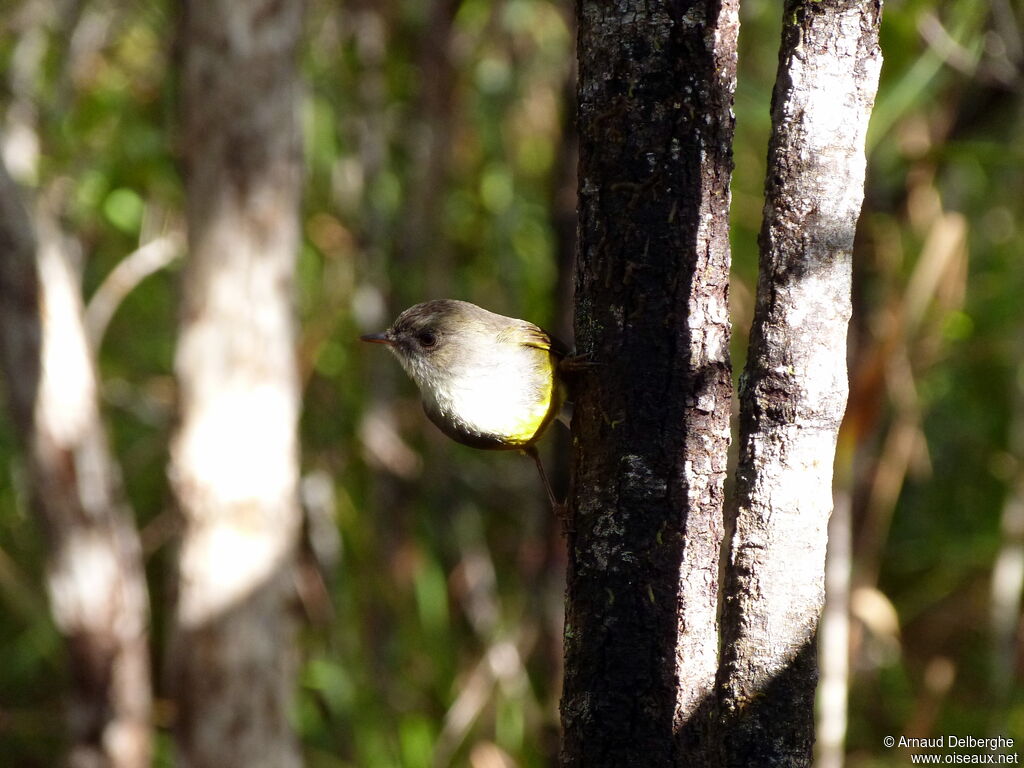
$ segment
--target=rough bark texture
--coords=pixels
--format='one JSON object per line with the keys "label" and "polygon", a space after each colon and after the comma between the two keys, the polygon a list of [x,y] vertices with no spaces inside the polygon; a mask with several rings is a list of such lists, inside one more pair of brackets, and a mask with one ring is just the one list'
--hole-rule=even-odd
{"label": "rough bark texture", "polygon": [[797,766],[810,765],[814,735],[813,710],[816,678],[815,643],[822,602],[827,523],[832,506],[832,470],[836,439],[847,398],[846,337],[851,308],[851,253],[864,187],[864,138],[876,90],[881,58],[877,43],[881,0],[790,0],[786,3],[779,70],[772,105],[773,130],[769,151],[757,303],[741,397],[740,461],[737,473],[735,524],[723,603],[722,734],[721,754],[724,765]]}
{"label": "rough bark texture", "polygon": [[0,166],[0,347],[8,400],[16,427],[26,448],[31,505],[43,528],[47,550],[47,587],[53,619],[67,646],[71,678],[69,714],[71,748],[68,763],[73,768],[142,768],[149,765],[151,749],[150,723],[151,693],[148,646],[148,599],[138,537],[122,492],[119,469],[111,455],[100,415],[94,357],[85,335],[79,280],[56,229],[41,231],[38,244],[14,183]]}
{"label": "rough bark texture", "polygon": [[561,708],[564,729],[563,764],[575,767],[701,765],[717,661],[716,603],[731,394],[727,292],[729,248],[727,235],[737,21],[736,2],[656,2],[629,0],[613,4],[583,0],[578,4],[579,116],[579,230],[575,330],[578,351],[595,365],[580,376],[575,395],[573,521],[570,543],[565,636],[566,674]]}
{"label": "rough bark texture", "polygon": [[181,38],[182,52],[183,135],[190,251],[184,277],[179,343],[175,363],[180,389],[180,424],[171,447],[171,482],[186,524],[180,559],[173,681],[178,708],[177,741],[181,766],[290,768],[300,764],[299,750],[289,724],[296,667],[291,582],[300,517],[297,494],[298,452],[296,432],[299,403],[292,296],[301,178],[297,46],[302,27],[303,3],[241,0],[186,1]]}

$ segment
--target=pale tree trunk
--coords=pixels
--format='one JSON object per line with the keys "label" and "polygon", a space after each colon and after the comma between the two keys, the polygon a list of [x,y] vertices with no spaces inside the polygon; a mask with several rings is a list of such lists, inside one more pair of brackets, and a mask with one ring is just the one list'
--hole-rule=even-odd
{"label": "pale tree trunk", "polygon": [[701,765],[718,660],[716,608],[731,395],[727,290],[729,265],[728,216],[737,20],[735,1],[661,5],[635,0],[613,4],[584,0],[578,5],[579,115],[579,231],[575,325],[577,348],[592,364],[578,375],[573,428],[574,467],[565,635],[566,671],[561,709],[564,732],[562,763],[570,767]]}
{"label": "pale tree trunk", "polygon": [[[1010,711],[1017,683],[1016,671],[1018,667],[1024,635],[1024,618],[1022,614],[1022,596],[1024,592],[1024,466],[1019,465],[1010,483],[1001,514],[999,549],[992,570],[989,595],[990,681],[991,700],[1004,712]],[[1007,448],[1010,456],[1024,456],[1024,382],[1017,378]],[[1005,733],[1009,731],[1009,723],[1001,719],[990,723],[991,733]],[[1017,338],[1018,359],[1024,359],[1024,338]]]}
{"label": "pale tree trunk", "polygon": [[845,745],[848,720],[848,701],[850,677],[850,603],[852,568],[852,524],[851,495],[848,489],[836,490],[834,497],[834,508],[828,526],[828,541],[824,578],[825,604],[820,623],[818,657],[821,670],[817,692],[816,723],[815,768],[842,768],[845,761]]}
{"label": "pale tree trunk", "polygon": [[740,445],[734,532],[725,582],[723,612],[722,723],[721,759],[724,765],[801,766],[810,764],[814,734],[813,709],[816,678],[815,642],[822,606],[827,523],[832,506],[832,469],[837,435],[847,398],[846,337],[851,308],[851,254],[863,193],[865,168],[864,141],[881,62],[878,40],[881,0],[790,0],[785,4],[782,49],[772,108],[773,131],[769,151],[757,302],[741,396]]}
{"label": "pale tree trunk", "polygon": [[62,237],[50,215],[39,216],[39,243],[16,187],[0,165],[0,350],[13,419],[26,449],[31,506],[44,531],[47,550],[46,582],[53,619],[67,646],[71,678],[68,714],[72,742],[68,763],[73,768],[142,768],[149,765],[151,692],[148,647],[148,599],[138,537],[121,485],[119,468],[112,457],[100,415],[94,355],[86,337],[79,277],[70,261]]}
{"label": "pale tree trunk", "polygon": [[180,765],[210,768],[290,768],[301,763],[297,741],[289,725],[296,669],[293,569],[299,528],[297,423],[299,403],[293,310],[293,273],[299,238],[298,215],[301,175],[297,48],[302,27],[303,3],[232,0],[187,1],[181,34],[183,133],[190,252],[186,264],[175,369],[180,389],[180,423],[171,445],[170,479],[186,525],[180,556],[179,587],[171,678],[177,702],[177,743]]}

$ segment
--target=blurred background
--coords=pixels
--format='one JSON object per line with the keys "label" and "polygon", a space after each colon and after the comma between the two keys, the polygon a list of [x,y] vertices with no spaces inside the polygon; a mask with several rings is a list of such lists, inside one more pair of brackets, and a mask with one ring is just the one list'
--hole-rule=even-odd
{"label": "blurred background", "polygon": [[[306,184],[297,288],[304,401],[301,441],[310,554],[304,605],[303,658],[296,722],[309,766],[544,766],[557,754],[564,547],[530,462],[516,455],[473,451],[450,443],[424,419],[413,387],[383,349],[358,344],[358,334],[384,329],[398,310],[429,297],[457,297],[536,322],[570,338],[575,179],[572,122],[574,35],[571,4],[534,0],[310,0],[303,57]],[[868,142],[868,182],[855,259],[855,315],[850,335],[851,399],[837,458],[838,547],[832,552],[829,675],[848,687],[847,744],[821,756],[822,765],[904,766],[907,755],[882,747],[883,735],[1002,735],[1024,740],[1024,624],[1024,146],[1024,5],[1018,0],[890,0],[882,23],[884,69]],[[165,467],[176,393],[171,372],[183,226],[174,3],[100,0],[5,0],[0,21],[0,138],[9,173],[57,212],[80,257],[84,294],[100,320],[114,308],[98,351],[105,416],[142,536],[152,603],[158,727],[157,765],[170,765],[170,709],[161,686],[179,521],[171,506]],[[44,598],[42,539],[24,499],[23,459],[6,419],[0,429],[0,750],[5,766],[53,766],[65,747],[61,706],[69,672]],[[753,303],[770,103],[781,22],[778,2],[745,0],[742,5],[732,218],[734,370],[742,370]],[[150,274],[114,303],[101,287],[125,257],[156,241]],[[546,439],[546,460],[565,481],[565,433]],[[823,719],[842,723],[841,699],[823,705]]]}

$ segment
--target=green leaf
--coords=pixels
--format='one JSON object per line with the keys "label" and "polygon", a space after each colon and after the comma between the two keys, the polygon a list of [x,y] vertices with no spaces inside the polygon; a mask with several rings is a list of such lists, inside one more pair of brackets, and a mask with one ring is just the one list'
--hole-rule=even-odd
{"label": "green leaf", "polygon": [[138,233],[141,223],[145,205],[142,199],[135,191],[125,188],[117,188],[110,192],[106,197],[103,204],[103,212],[108,221],[118,229],[126,234],[133,235]]}

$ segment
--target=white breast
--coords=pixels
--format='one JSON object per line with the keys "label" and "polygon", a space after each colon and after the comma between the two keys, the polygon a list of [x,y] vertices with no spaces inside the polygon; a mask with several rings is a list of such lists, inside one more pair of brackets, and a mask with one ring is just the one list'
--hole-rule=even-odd
{"label": "white breast", "polygon": [[491,346],[485,362],[478,360],[459,366],[457,374],[440,381],[432,396],[423,391],[428,409],[433,408],[443,416],[454,420],[481,434],[501,436],[515,442],[526,442],[534,437],[547,415],[552,395],[550,381],[537,367],[537,349],[508,344]]}

